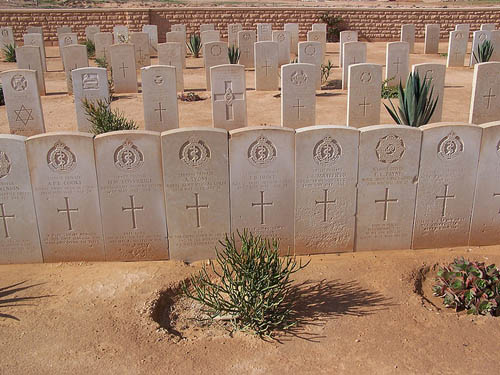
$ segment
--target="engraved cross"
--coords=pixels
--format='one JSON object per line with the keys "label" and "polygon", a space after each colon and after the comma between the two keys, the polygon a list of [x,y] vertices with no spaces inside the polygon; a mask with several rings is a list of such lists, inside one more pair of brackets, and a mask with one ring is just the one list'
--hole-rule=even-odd
{"label": "engraved cross", "polygon": [[126,69],[129,67],[125,66],[124,62],[122,62],[122,66],[118,68],[121,69],[122,69],[123,74],[123,78],[125,78],[126,77],[125,70]]}
{"label": "engraved cross", "polygon": [[192,206],[186,205],[186,209],[196,209],[197,227],[198,228],[202,227],[201,226],[200,213],[200,208],[209,208],[209,205],[207,204],[201,205],[199,202],[199,193],[194,193],[195,197],[195,205]]}
{"label": "engraved cross", "polygon": [[144,210],[144,207],[142,206],[137,206],[136,208],[135,204],[134,195],[129,195],[131,207],[122,207],[122,212],[131,211],[132,223],[132,229],[137,229],[136,219],[136,215],[135,211],[137,210],[140,211]]}
{"label": "engraved cross", "polygon": [[7,219],[15,219],[15,215],[7,215],[5,212],[4,203],[0,203],[0,217],[3,221],[3,225],[5,234],[5,238],[10,238],[8,230]]}
{"label": "engraved cross", "polygon": [[300,105],[300,99],[297,99],[297,105],[294,105],[293,108],[297,108],[297,117],[300,121],[301,118],[300,117],[300,109],[302,108],[306,108],[302,105]]}
{"label": "engraved cross", "polygon": [[442,211],[442,215],[440,216],[445,217],[446,215],[446,211],[447,199],[455,199],[455,195],[448,195],[448,186],[449,185],[445,184],[445,191],[443,196],[436,196],[436,199],[442,199],[443,201]]}
{"label": "engraved cross", "polygon": [[483,96],[483,97],[487,99],[487,109],[491,108],[490,107],[491,102],[491,98],[495,98],[497,96],[492,94],[492,88],[490,88],[488,94]]}
{"label": "engraved cross", "polygon": [[266,74],[266,76],[270,75],[268,73],[268,69],[273,67],[270,65],[268,65],[268,61],[266,58],[265,65],[262,66],[262,68],[265,68]]}
{"label": "engraved cross", "polygon": [[73,212],[77,212],[80,210],[77,208],[70,208],[69,199],[69,197],[64,197],[66,207],[63,209],[57,209],[58,213],[66,213],[68,224],[68,230],[73,230],[72,226],[71,213]]}
{"label": "engraved cross", "polygon": [[336,200],[328,200],[328,189],[323,189],[324,191],[324,199],[325,200],[321,201],[316,200],[315,203],[316,205],[321,204],[323,204],[323,222],[326,222],[327,220],[327,210],[328,204],[331,204],[336,203]]}
{"label": "engraved cross", "polygon": [[272,202],[264,202],[264,191],[260,191],[260,196],[261,198],[260,203],[251,203],[251,207],[260,206],[261,220],[261,225],[264,225],[265,223],[265,217],[264,213],[265,209],[265,206],[273,206],[274,203]]}
{"label": "engraved cross", "polygon": [[375,200],[375,203],[384,203],[384,221],[387,221],[388,217],[388,207],[389,203],[397,203],[398,201],[398,199],[389,199],[389,188],[385,188],[385,195],[384,199],[380,200]]}
{"label": "engraved cross", "polygon": [[163,122],[162,115],[162,111],[166,111],[167,110],[166,108],[162,108],[161,102],[159,102],[159,105],[157,109],[155,109],[155,111],[159,111],[159,116],[160,122]]}
{"label": "engraved cross", "polygon": [[214,94],[214,101],[224,101],[226,108],[226,120],[229,121],[234,120],[234,108],[233,104],[235,100],[243,100],[243,92],[237,93],[233,92],[233,86],[232,81],[225,81],[224,84],[225,86],[224,93],[218,94]]}
{"label": "engraved cross", "polygon": [[396,73],[399,74],[399,67],[401,64],[400,57],[397,57],[397,61],[393,62],[393,65],[396,65]]}
{"label": "engraved cross", "polygon": [[370,106],[371,106],[371,104],[366,102],[366,97],[363,98],[363,103],[361,103],[358,105],[363,107],[364,115],[364,117],[366,117],[367,107]]}

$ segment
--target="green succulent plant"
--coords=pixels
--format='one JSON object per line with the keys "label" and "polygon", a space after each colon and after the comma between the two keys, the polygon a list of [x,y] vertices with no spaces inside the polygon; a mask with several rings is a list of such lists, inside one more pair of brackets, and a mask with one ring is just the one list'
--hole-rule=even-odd
{"label": "green succulent plant", "polygon": [[2,52],[4,56],[4,61],[7,62],[16,62],[16,56],[15,45],[11,44],[7,44],[2,50]]}
{"label": "green succulent plant", "polygon": [[235,47],[234,45],[230,47],[228,47],[228,55],[230,63],[231,64],[238,64],[240,57],[240,51],[238,47]]}
{"label": "green succulent plant", "polygon": [[82,44],[86,46],[87,52],[88,57],[94,57],[95,55],[95,44],[92,40],[88,39],[86,39]]}
{"label": "green succulent plant", "polygon": [[397,98],[398,96],[398,87],[396,86],[389,86],[389,82],[393,80],[396,77],[392,77],[387,79],[382,82],[381,93],[381,98],[386,99],[393,98]]}
{"label": "green succulent plant", "polygon": [[119,130],[134,130],[138,129],[138,125],[132,120],[126,118],[122,113],[117,110],[112,110],[110,106],[110,100],[97,100],[95,103],[83,98],[82,103],[88,119],[91,124],[91,132],[96,135]]}
{"label": "green succulent plant", "polygon": [[321,82],[323,83],[327,82],[333,68],[334,67],[330,60],[329,59],[327,64],[322,64],[321,67]]}
{"label": "green succulent plant", "polygon": [[186,43],[189,50],[193,55],[196,58],[198,58],[200,54],[202,47],[201,38],[199,34],[195,33],[190,35],[189,41]]}
{"label": "green succulent plant", "polygon": [[487,62],[489,61],[493,53],[494,49],[493,45],[490,40],[485,40],[485,41],[477,45],[477,47],[475,51],[473,51],[473,56],[476,62],[480,63]]}

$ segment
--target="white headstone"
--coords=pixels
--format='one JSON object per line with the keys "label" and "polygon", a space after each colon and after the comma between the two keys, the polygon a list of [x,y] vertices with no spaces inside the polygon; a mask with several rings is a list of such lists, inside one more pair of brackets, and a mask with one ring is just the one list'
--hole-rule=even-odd
{"label": "white headstone", "polygon": [[200,27],[200,34],[206,31],[211,31],[215,30],[215,25],[213,24],[201,24]]}
{"label": "white headstone", "polygon": [[474,54],[478,55],[478,48],[481,44],[487,40],[491,40],[491,32],[489,31],[475,31],[473,33],[472,50],[470,58],[470,66],[473,66],[478,62]]}
{"label": "white headstone", "polygon": [[127,26],[123,25],[117,25],[113,27],[113,34],[114,44],[128,43],[129,41],[129,30]]}
{"label": "white headstone", "polygon": [[100,32],[100,27],[96,25],[90,25],[92,26],[87,26],[85,29],[85,33],[86,39],[91,41],[95,43],[95,39],[94,38],[95,34]]}
{"label": "white headstone", "polygon": [[158,30],[157,25],[143,25],[142,30],[143,32],[147,33],[149,38],[150,54],[151,56],[155,56],[157,55],[158,47]]}
{"label": "white headstone", "polygon": [[299,25],[296,23],[286,23],[284,26],[284,31],[290,32],[290,36],[291,40],[290,39],[291,45],[290,50],[293,55],[297,56],[298,54],[299,33]]}
{"label": "white headstone", "polygon": [[150,49],[149,44],[149,35],[144,32],[131,32],[130,35],[130,43],[134,45],[135,55],[136,68],[140,68],[151,65]]}
{"label": "white headstone", "polygon": [[343,44],[343,53],[342,76],[342,89],[345,90],[347,89],[349,66],[353,64],[358,64],[366,62],[367,50],[367,44],[363,42],[347,42]]}
{"label": "white headstone", "polygon": [[254,43],[255,59],[255,91],[279,91],[279,78],[278,55],[278,47],[276,42],[268,41]]}
{"label": "white headstone", "polygon": [[203,57],[205,69],[206,79],[206,83],[207,91],[210,91],[211,87],[210,82],[210,68],[218,65],[229,64],[228,50],[226,42],[209,42],[204,47],[204,52]]}
{"label": "white headstone", "polygon": [[283,31],[272,31],[272,40],[278,44],[278,64],[281,66],[290,63],[290,41],[291,37],[289,32]]}
{"label": "white headstone", "polygon": [[65,72],[68,94],[72,94],[73,92],[72,77],[71,72],[75,69],[88,67],[88,61],[87,50],[85,45],[78,45],[72,45],[66,46],[62,48]]}
{"label": "white headstone", "polygon": [[113,34],[106,32],[101,32],[94,35],[95,45],[95,54],[96,58],[102,58],[106,59],[107,63],[110,64],[110,56],[109,49],[113,42]]}
{"label": "white headstone", "polygon": [[237,46],[238,46],[240,54],[239,64],[243,65],[247,68],[255,68],[254,61],[255,61],[254,54],[254,45],[256,41],[256,36],[255,31],[249,31],[240,31],[237,36],[238,40]]}
{"label": "white headstone", "polygon": [[316,31],[327,32],[327,24],[325,23],[315,23],[313,24],[312,25],[312,31]]}
{"label": "white headstone", "polygon": [[46,59],[46,55],[43,37],[43,35],[39,33],[34,33],[30,34],[25,34],[23,35],[24,43],[25,46],[36,46],[40,48],[41,60],[44,73],[46,71],[47,71]]}
{"label": "white headstone", "polygon": [[172,25],[171,26],[171,31],[178,31],[186,33],[186,25],[184,24],[174,24]]}
{"label": "white headstone", "polygon": [[75,33],[60,33],[59,35],[58,33],[59,53],[60,57],[61,57],[63,68],[64,70],[64,62],[62,48],[69,45],[78,44],[78,35]]}
{"label": "white headstone", "polygon": [[468,37],[465,31],[450,31],[448,50],[447,63],[447,67],[463,67],[466,54],[468,41]]}
{"label": "white headstone", "polygon": [[36,72],[38,90],[40,95],[46,95],[46,89],[45,84],[44,71],[40,49],[38,46],[29,45],[29,46],[16,47],[16,54],[17,68],[20,69],[35,70]]}
{"label": "white headstone", "polygon": [[164,43],[158,44],[158,57],[159,65],[165,65],[172,66],[176,68],[176,88],[178,92],[182,92],[184,89],[184,83],[182,61],[183,63],[182,48],[182,44],[175,42],[168,42]]}
{"label": "white headstone", "polygon": [[207,30],[202,32],[201,32],[200,36],[202,45],[204,45],[207,43],[216,41],[220,41],[220,35],[219,31],[215,30]]}
{"label": "white headstone", "polygon": [[322,49],[322,54],[321,63],[323,63],[326,52],[326,32],[320,31],[308,31],[307,36],[307,41],[317,42],[321,43]]}
{"label": "white headstone", "polygon": [[477,125],[493,121],[500,121],[500,62],[488,62],[484,63],[479,63],[474,66],[474,73],[472,87],[471,103],[470,108],[469,122]]}
{"label": "white headstone", "polygon": [[182,52],[182,67],[185,68],[186,66],[186,56],[187,52],[186,41],[186,33],[181,31],[172,31],[167,33],[166,34],[166,42],[174,42],[179,43],[181,44]]}
{"label": "white headstone", "polygon": [[312,64],[315,66],[314,70],[315,88],[320,91],[321,87],[321,68],[323,52],[323,48],[320,42],[309,42],[300,42],[299,44],[298,63]]}
{"label": "white headstone", "polygon": [[356,31],[342,31],[340,32],[339,51],[339,66],[342,67],[343,59],[343,54],[342,56],[343,50],[343,44],[346,42],[353,42],[358,41],[358,32]]}
{"label": "white headstone", "polygon": [[409,47],[408,43],[404,42],[392,42],[387,44],[386,51],[386,79],[390,81],[388,81],[388,86],[398,86],[400,81],[404,88],[406,81],[409,74]]}
{"label": "white headstone", "polygon": [[316,110],[315,81],[316,67],[311,64],[295,63],[281,66],[281,126],[291,128],[298,128],[308,126],[316,125],[315,108]]}
{"label": "white headstone", "polygon": [[480,29],[480,30],[487,31],[492,31],[496,29],[496,24],[494,23],[489,23],[487,24],[481,24]]}
{"label": "white headstone", "polygon": [[440,28],[440,24],[426,24],[425,27],[425,33],[424,54],[435,54],[439,53]]}
{"label": "white headstone", "polygon": [[238,32],[243,30],[243,26],[239,23],[235,23],[237,24],[229,24],[228,27],[228,45],[229,47],[238,45]]}
{"label": "white headstone", "polygon": [[115,93],[133,93],[138,91],[136,70],[134,48],[133,44],[126,43],[122,44],[117,44],[113,45],[109,48],[111,60],[112,73]]}
{"label": "white headstone", "polygon": [[56,28],[56,32],[57,36],[61,35],[59,34],[72,33],[72,30],[70,26],[61,26]]}
{"label": "white headstone", "polygon": [[362,63],[364,64],[356,64],[349,66],[347,110],[347,126],[359,128],[360,127],[380,124],[380,111],[381,103],[380,90],[382,83],[382,65],[374,64]]}
{"label": "white headstone", "polygon": [[15,41],[13,32],[12,27],[0,27],[0,49],[2,49],[9,45],[15,46]]}
{"label": "white headstone", "polygon": [[272,41],[272,24],[268,23],[257,23],[257,41]]}
{"label": "white headstone", "polygon": [[409,43],[409,49],[410,53],[414,53],[415,35],[415,25],[413,24],[403,24],[401,27],[401,32],[400,41]]}
{"label": "white headstone", "polygon": [[413,65],[412,69],[413,73],[418,72],[420,79],[423,80],[425,79],[430,81],[432,86],[433,92],[433,99],[437,98],[437,102],[435,110],[429,121],[431,123],[441,122],[443,109],[444,91],[446,68],[445,64],[425,63]]}

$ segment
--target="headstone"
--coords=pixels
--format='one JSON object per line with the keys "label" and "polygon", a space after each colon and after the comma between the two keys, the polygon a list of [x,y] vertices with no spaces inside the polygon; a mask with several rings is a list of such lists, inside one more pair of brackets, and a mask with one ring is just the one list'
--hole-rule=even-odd
{"label": "headstone", "polygon": [[144,32],[131,32],[130,35],[130,43],[134,45],[135,56],[136,68],[140,68],[151,65],[151,61],[149,45],[149,35]]}
{"label": "headstone", "polygon": [[36,70],[37,85],[40,95],[46,95],[46,91],[44,75],[44,70],[39,46],[33,46],[28,46],[16,47],[16,54],[17,68],[19,69]]}
{"label": "headstone", "polygon": [[315,88],[315,83],[316,67],[311,64],[296,63],[281,66],[281,126],[295,129],[302,127],[316,125],[315,120],[316,95]]}
{"label": "headstone", "polygon": [[488,24],[481,24],[480,29],[480,30],[487,31],[494,31],[496,28],[496,24],[494,23],[490,23]]}
{"label": "headstone", "polygon": [[61,26],[56,28],[56,32],[57,36],[61,35],[62,34],[72,33],[72,30],[70,26]]}
{"label": "headstone", "polygon": [[186,41],[186,36],[185,32],[179,31],[172,31],[167,33],[166,34],[166,42],[173,42],[180,43],[182,50],[182,67],[185,68],[186,66],[186,56],[187,52]]}
{"label": "headstone", "polygon": [[110,64],[110,56],[109,49],[113,42],[113,34],[106,32],[101,32],[94,35],[95,45],[95,54],[96,58],[102,59],[104,58]]}
{"label": "headstone", "polygon": [[317,90],[321,90],[321,68],[323,52],[322,51],[322,46],[320,42],[300,42],[299,44],[298,63],[314,64],[314,76],[309,78],[314,78],[314,83]]}
{"label": "headstone", "polygon": [[321,63],[323,63],[326,52],[326,32],[320,31],[308,31],[307,36],[307,41],[310,41],[317,42],[321,43],[322,49],[322,54]]}
{"label": "headstone", "polygon": [[415,35],[415,25],[413,24],[403,24],[401,27],[401,34],[400,41],[403,42],[407,42],[409,45],[409,49],[410,53],[414,53]]}
{"label": "headstone", "polygon": [[343,54],[342,56],[343,50],[343,44],[346,42],[354,42],[358,41],[358,32],[356,31],[342,31],[340,32],[339,51],[339,66],[342,67],[343,59]]}
{"label": "headstone", "polygon": [[470,24],[458,24],[456,25],[455,26],[455,30],[458,31],[462,31],[466,32],[467,35],[466,35],[468,39],[468,35],[470,31]]}
{"label": "headstone", "polygon": [[382,65],[374,64],[362,63],[364,64],[356,64],[349,66],[347,110],[347,126],[359,128],[360,127],[380,124],[380,111],[381,103],[380,90],[382,83]]}
{"label": "headstone", "polygon": [[43,261],[42,256],[32,192],[25,146],[25,137],[14,135],[1,134],[0,139],[0,264],[19,263],[39,263]]}
{"label": "headstone", "polygon": [[409,73],[409,45],[405,42],[391,42],[387,43],[386,52],[386,80],[388,80],[388,86],[398,86],[400,81],[404,88]]}
{"label": "headstone", "polygon": [[227,49],[227,44],[224,42],[209,42],[204,47],[204,52],[203,57],[205,69],[207,91],[210,91],[211,87],[210,74],[210,67],[220,65],[229,64],[229,59]]}
{"label": "headstone", "polygon": [[162,144],[164,183],[170,251],[170,258],[188,262],[215,257],[215,248],[230,230],[229,191],[228,135],[225,130],[202,127],[193,127],[186,129],[177,129],[162,133]]}
{"label": "headstone", "polygon": [[168,250],[167,231],[164,204],[160,136],[157,132],[131,130],[133,131],[121,131],[98,135],[95,139],[95,152],[105,247],[106,261],[157,260],[168,258]]}
{"label": "headstone", "polygon": [[233,130],[247,125],[247,116],[246,93],[245,69],[244,65],[228,64],[216,66],[210,68],[211,79],[212,85],[211,89],[212,105],[212,119],[213,127],[218,128],[223,128],[227,130]]}
{"label": "headstone", "polygon": [[315,23],[313,24],[312,25],[312,31],[316,31],[325,32],[326,34],[327,30],[327,24],[325,23]]}
{"label": "headstone", "polygon": [[478,55],[477,54],[478,47],[484,42],[487,40],[491,40],[491,32],[489,31],[475,31],[473,33],[472,50],[470,58],[470,66],[472,67],[478,62],[474,54]]}
{"label": "headstone", "polygon": [[29,136],[45,132],[44,120],[38,88],[36,73],[34,70],[10,70],[0,73],[0,74],[10,132],[17,135]]}
{"label": "headstone", "polygon": [[87,50],[85,45],[70,45],[62,48],[66,79],[67,85],[68,94],[73,94],[73,89],[71,72],[75,69],[88,67],[88,61]]}
{"label": "headstone", "polygon": [[258,23],[257,26],[257,41],[272,41],[272,24],[268,23]]}
{"label": "headstone", "polygon": [[60,33],[62,34],[58,34],[59,52],[61,59],[64,70],[64,62],[62,48],[69,45],[78,44],[78,38],[76,33]]}
{"label": "headstone", "polygon": [[417,198],[413,236],[413,249],[464,246],[468,245],[471,218],[482,129],[477,126],[441,123],[422,126],[423,134],[420,169],[418,181]]}
{"label": "headstone", "polygon": [[36,33],[32,33],[34,34],[25,34],[23,35],[24,43],[25,46],[34,46],[39,47],[41,56],[41,61],[44,73],[45,72],[47,71],[46,58],[45,48],[42,34]]}
{"label": "headstone", "polygon": [[474,66],[474,73],[472,87],[471,103],[470,108],[469,122],[477,125],[493,121],[498,121],[500,118],[500,62],[487,62],[485,63],[479,63]]}
{"label": "headstone", "polygon": [[91,132],[91,125],[83,105],[83,101],[85,98],[88,102],[95,103],[99,100],[103,102],[109,101],[110,96],[107,72],[106,68],[88,67],[71,70],[73,89],[78,131],[83,132]]}
{"label": "headstone", "polygon": [[295,235],[295,254],[306,254],[353,251],[354,245],[355,218],[356,208],[356,191],[358,164],[359,131],[345,126],[313,126],[296,130],[295,158],[296,162]]}
{"label": "headstone", "polygon": [[150,51],[150,55],[152,56],[156,56],[158,52],[158,30],[157,25],[143,25],[142,30],[144,32],[148,34]]}
{"label": "headstone", "polygon": [[176,86],[177,92],[182,92],[184,89],[184,84],[182,63],[183,61],[182,50],[182,46],[180,43],[172,42],[168,42],[166,43],[162,43],[158,45],[158,55],[159,65],[165,65],[172,66],[176,68]]}
{"label": "headstone", "polygon": [[252,233],[270,239],[278,239],[281,254],[293,253],[294,247],[294,202],[295,180],[295,133],[292,129],[270,126],[260,126],[231,131],[229,144],[230,174],[231,230],[235,232],[247,229]]}
{"label": "headstone", "polygon": [[123,25],[117,25],[113,27],[113,34],[114,44],[130,43],[129,42],[129,30],[127,26]]}
{"label": "headstone", "polygon": [[15,41],[13,32],[12,27],[0,27],[0,49],[4,49],[6,46],[10,45],[15,46]]}
{"label": "headstone", "polygon": [[349,67],[350,65],[355,64],[365,63],[367,54],[367,47],[366,43],[362,42],[347,42],[343,44],[343,53],[342,76],[342,89],[347,90]]}
{"label": "headstone", "polygon": [[200,27],[200,34],[204,32],[205,31],[211,31],[215,30],[215,25],[213,24],[201,24]]}
{"label": "headstone", "polygon": [[113,45],[109,48],[111,60],[112,73],[115,93],[134,93],[138,91],[137,79],[135,62],[134,47],[132,44],[126,43],[128,44],[117,44]]}
{"label": "headstone", "polygon": [[254,45],[256,42],[256,35],[255,31],[248,31],[246,30],[238,32],[238,41],[237,45],[239,49],[240,55],[239,64],[243,65],[247,68],[255,68]]}
{"label": "headstone", "polygon": [[141,76],[144,111],[144,119],[145,129],[159,132],[174,129],[179,127],[179,122],[176,83],[176,68],[172,66],[160,65],[153,65],[141,69]]}
{"label": "headstone", "polygon": [[34,198],[44,262],[79,261],[101,261],[105,259],[103,241],[99,200],[94,153],[93,135],[87,133],[69,132],[54,132],[30,137],[26,143],[28,160],[30,171]]}
{"label": "headstone", "polygon": [[85,33],[86,39],[91,41],[95,43],[95,39],[94,38],[95,34],[100,32],[100,27],[96,25],[90,25],[92,26],[87,26],[85,29]]}
{"label": "headstone", "polygon": [[449,38],[448,52],[447,61],[447,67],[463,67],[467,49],[468,39],[467,35],[465,31],[451,31]]}
{"label": "headstone", "polygon": [[238,45],[238,35],[239,31],[242,31],[243,29],[242,25],[239,23],[235,23],[237,24],[229,24],[228,27],[228,45],[229,47]]}
{"label": "headstone", "polygon": [[186,25],[184,24],[174,24],[172,25],[171,26],[171,31],[178,31],[186,33]]}
{"label": "headstone", "polygon": [[286,23],[284,26],[284,31],[286,31],[290,33],[290,39],[291,45],[290,50],[293,55],[297,56],[298,54],[299,33],[299,25],[296,23]]}
{"label": "headstone", "polygon": [[27,26],[26,30],[26,34],[31,34],[36,33],[44,35],[43,30],[44,29],[40,26]]}
{"label": "headstone", "polygon": [[437,102],[435,110],[429,121],[431,123],[441,122],[443,109],[444,91],[446,68],[445,64],[425,63],[413,65],[413,73],[418,72],[419,76],[421,80],[430,80],[433,90],[433,99],[437,98]]}
{"label": "headstone", "polygon": [[491,31],[491,37],[490,35],[492,45],[494,49],[490,59],[489,61],[492,62],[496,61],[500,61],[500,30],[495,30]]}
{"label": "headstone", "polygon": [[220,35],[219,31],[213,30],[209,30],[201,32],[200,36],[202,45],[204,45],[209,42],[220,41]]}
{"label": "headstone", "polygon": [[272,40],[278,44],[278,64],[281,66],[290,63],[290,38],[291,38],[289,33],[285,31],[272,31]]}
{"label": "headstone", "polygon": [[268,41],[254,43],[255,55],[255,91],[279,91],[279,79],[278,56],[278,47],[276,42]]}
{"label": "headstone", "polygon": [[360,130],[357,212],[356,239],[356,251],[407,249],[411,248],[413,222],[419,166],[420,150],[422,135],[420,130],[414,127],[395,125],[377,125],[364,128]]}
{"label": "headstone", "polygon": [[425,37],[424,50],[424,54],[435,54],[439,53],[440,28],[440,24],[426,24],[425,27]]}

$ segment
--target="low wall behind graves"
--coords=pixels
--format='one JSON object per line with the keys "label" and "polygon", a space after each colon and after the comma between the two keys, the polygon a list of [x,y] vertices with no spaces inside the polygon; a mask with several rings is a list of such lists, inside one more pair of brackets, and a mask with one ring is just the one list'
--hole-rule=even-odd
{"label": "low wall behind graves", "polygon": [[57,43],[56,28],[63,25],[68,25],[83,39],[85,26],[99,25],[102,31],[111,32],[114,25],[127,25],[131,31],[141,31],[143,25],[149,24],[158,25],[159,41],[164,43],[166,34],[172,24],[186,23],[188,34],[197,31],[202,23],[214,23],[223,36],[227,38],[227,25],[231,23],[241,23],[244,29],[255,29],[257,23],[273,23],[273,29],[283,29],[284,23],[298,23],[300,27],[300,36],[303,40],[312,24],[320,21],[320,16],[326,12],[330,15],[342,18],[347,28],[358,31],[361,38],[373,41],[398,39],[400,34],[400,25],[413,22],[416,26],[416,38],[424,38],[425,24],[441,24],[441,39],[447,39],[449,32],[453,30],[456,24],[469,23],[472,31],[479,30],[481,23],[496,23],[500,18],[500,8],[416,9],[326,8],[295,7],[277,8],[185,7],[180,8],[130,9],[69,9],[65,10],[27,9],[0,9],[0,25],[13,27],[16,40],[21,40],[27,26],[43,26],[46,41]]}

